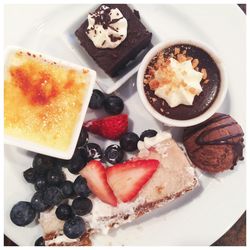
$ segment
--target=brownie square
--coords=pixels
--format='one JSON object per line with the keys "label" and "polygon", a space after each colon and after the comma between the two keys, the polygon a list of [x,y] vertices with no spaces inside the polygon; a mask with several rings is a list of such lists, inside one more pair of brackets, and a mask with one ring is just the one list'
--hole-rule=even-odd
{"label": "brownie square", "polygon": [[[104,49],[95,47],[95,46],[86,33],[88,25],[88,20],[84,21],[84,22],[75,32],[75,34],[80,41],[81,45],[99,66],[101,68],[109,75],[112,77],[119,75],[119,71],[125,68],[127,63],[135,58],[139,53],[141,51],[148,46],[151,40],[152,33],[148,32],[144,26],[140,21],[138,10],[133,12],[126,4],[104,4],[111,8],[118,8],[123,15],[127,20],[128,24],[127,37],[118,47],[114,48],[106,48]],[[100,5],[95,11],[99,10],[102,5]]]}

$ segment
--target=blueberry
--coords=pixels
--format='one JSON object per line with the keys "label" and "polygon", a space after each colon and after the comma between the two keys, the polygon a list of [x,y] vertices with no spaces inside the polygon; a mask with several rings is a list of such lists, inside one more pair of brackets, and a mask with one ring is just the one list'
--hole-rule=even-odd
{"label": "blueberry", "polygon": [[75,180],[73,184],[73,187],[76,194],[82,197],[87,197],[89,196],[91,192],[87,185],[87,183],[86,179],[79,175]]}
{"label": "blueberry", "polygon": [[93,207],[92,201],[90,199],[81,197],[77,197],[79,198],[75,198],[72,203],[72,208],[75,213],[80,216],[86,215],[86,214],[90,213]]}
{"label": "blueberry", "polygon": [[102,153],[103,155],[101,147],[98,144],[94,143],[88,143],[85,148],[85,149],[87,153],[88,160],[99,159],[103,158],[102,157]]}
{"label": "blueberry", "polygon": [[43,176],[38,176],[36,179],[35,183],[34,187],[35,185],[35,189],[36,191],[43,190],[47,187],[47,185],[46,178]]}
{"label": "blueberry", "polygon": [[44,191],[44,201],[47,205],[52,206],[58,205],[63,199],[63,194],[61,190],[58,187],[53,186],[46,188]]}
{"label": "blueberry", "polygon": [[123,150],[129,152],[135,151],[137,148],[137,144],[139,140],[138,134],[137,136],[136,134],[132,132],[129,132],[121,136],[120,141],[120,145]]}
{"label": "blueberry", "polygon": [[89,108],[94,109],[98,109],[102,108],[105,97],[105,96],[100,90],[96,89],[94,89],[90,100],[89,107]]}
{"label": "blueberry", "polygon": [[10,218],[12,222],[18,226],[25,226],[29,224],[34,220],[36,216],[36,212],[29,202],[21,201],[16,204],[15,204],[11,210],[10,214]]}
{"label": "blueberry", "polygon": [[33,245],[38,246],[45,246],[45,242],[43,237],[39,237],[35,242],[35,244]]}
{"label": "blueberry", "polygon": [[88,141],[89,138],[87,130],[83,127],[82,128],[78,139],[77,146],[78,148],[81,147],[85,146]]}
{"label": "blueberry", "polygon": [[56,213],[57,218],[61,220],[67,220],[71,218],[73,214],[73,212],[71,208],[68,204],[60,204],[57,208],[55,213]]}
{"label": "blueberry", "polygon": [[116,115],[121,113],[123,111],[124,107],[124,103],[122,99],[120,97],[112,95],[113,96],[110,96],[106,97],[103,104],[104,104],[104,108],[106,112],[112,115]]}
{"label": "blueberry", "polygon": [[87,157],[84,154],[83,156],[82,150],[76,150],[71,160],[70,159],[70,164],[68,165],[68,169],[71,173],[76,174],[78,174],[81,169],[85,166],[88,161]]}
{"label": "blueberry", "polygon": [[40,191],[36,192],[33,196],[31,200],[31,204],[34,209],[38,212],[42,212],[48,209],[49,207],[50,206],[46,203],[45,203],[44,199],[44,195],[43,191]]}
{"label": "blueberry", "polygon": [[71,181],[64,181],[61,185],[60,187],[63,195],[65,199],[66,198],[70,198],[74,197],[75,193],[74,191],[73,184]]}
{"label": "blueberry", "polygon": [[157,135],[157,131],[151,129],[147,129],[149,130],[146,130],[143,132],[142,133],[140,136],[140,140],[143,141],[144,141],[145,136],[146,137],[150,138],[156,136]]}
{"label": "blueberry", "polygon": [[39,154],[36,154],[33,160],[33,161],[32,165],[37,174],[43,174],[45,173],[54,166],[56,162],[55,163],[55,158]]}
{"label": "blueberry", "polygon": [[71,239],[73,239],[81,237],[85,232],[86,231],[85,224],[84,220],[80,217],[78,216],[74,216],[76,217],[71,218],[64,223],[63,231],[66,236]]}
{"label": "blueberry", "polygon": [[52,169],[48,171],[47,176],[47,182],[49,185],[53,185],[58,186],[64,181],[65,181],[65,176],[61,169],[62,168],[56,167],[52,168]]}
{"label": "blueberry", "polygon": [[23,172],[23,175],[25,179],[28,183],[30,183],[34,184],[36,180],[36,174],[34,169],[32,168],[30,168],[28,169]]}
{"label": "blueberry", "polygon": [[109,163],[114,164],[118,163],[122,161],[124,156],[124,153],[120,146],[119,146],[115,144],[108,146],[105,151],[104,153],[105,157],[105,158]]}
{"label": "blueberry", "polygon": [[56,166],[60,168],[64,168],[62,167],[67,168],[68,168],[69,164],[70,164],[70,160],[57,159],[56,162]]}

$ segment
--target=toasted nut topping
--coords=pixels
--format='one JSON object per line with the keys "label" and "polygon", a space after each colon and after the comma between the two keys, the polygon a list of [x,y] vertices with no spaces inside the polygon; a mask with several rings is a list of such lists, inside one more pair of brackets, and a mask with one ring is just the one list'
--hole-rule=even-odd
{"label": "toasted nut topping", "polygon": [[191,94],[196,95],[196,89],[192,87],[191,86],[188,90]]}
{"label": "toasted nut topping", "polygon": [[207,77],[207,72],[205,68],[203,68],[202,67],[201,72],[203,75],[202,79],[204,79],[204,81]]}
{"label": "toasted nut topping", "polygon": [[176,47],[174,49],[174,55],[176,55],[180,53],[180,48]]}
{"label": "toasted nut topping", "polygon": [[182,63],[182,62],[186,61],[186,56],[182,54],[178,54],[177,57],[178,62]]}
{"label": "toasted nut topping", "polygon": [[192,63],[193,68],[196,68],[198,65],[199,64],[199,60],[198,59],[194,59],[193,58]]}
{"label": "toasted nut topping", "polygon": [[183,50],[182,53],[183,54],[185,55],[187,51],[188,50]]}
{"label": "toasted nut topping", "polygon": [[206,79],[204,82],[204,84],[207,84],[209,81],[209,79]]}
{"label": "toasted nut topping", "polygon": [[159,83],[160,84],[158,80],[154,79],[150,81],[149,84],[151,90],[155,90],[159,87]]}
{"label": "toasted nut topping", "polygon": [[89,70],[87,69],[83,69],[83,74],[85,74],[89,73]]}

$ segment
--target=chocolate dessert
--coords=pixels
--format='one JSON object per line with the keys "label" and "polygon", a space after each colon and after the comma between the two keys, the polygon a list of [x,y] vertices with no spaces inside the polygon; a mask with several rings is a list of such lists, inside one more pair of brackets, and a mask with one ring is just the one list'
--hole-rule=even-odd
{"label": "chocolate dessert", "polygon": [[76,30],[75,34],[80,41],[81,45],[93,59],[106,73],[112,77],[117,76],[120,70],[124,69],[126,65],[132,60],[145,48],[150,44],[152,33],[148,32],[142,23],[141,24],[138,11],[133,11],[125,4],[106,4],[98,7],[93,14],[89,14],[87,20]]}
{"label": "chocolate dessert", "polygon": [[[146,70],[144,78],[144,87],[146,96],[149,102],[156,111],[169,118],[179,120],[186,120],[194,118],[204,113],[213,103],[217,96],[220,86],[221,79],[219,69],[214,60],[208,53],[201,48],[188,44],[176,44],[163,50],[154,57],[149,64]],[[185,75],[187,75],[185,82]],[[175,68],[173,70],[173,64]]]}
{"label": "chocolate dessert", "polygon": [[205,171],[214,173],[223,171],[228,169],[232,169],[236,164],[238,160],[243,160],[243,150],[244,146],[243,141],[244,141],[243,136],[244,134],[240,125],[230,116],[225,114],[219,113],[215,113],[211,118],[204,122],[198,125],[184,129],[184,145],[189,156],[194,165],[201,169]]}

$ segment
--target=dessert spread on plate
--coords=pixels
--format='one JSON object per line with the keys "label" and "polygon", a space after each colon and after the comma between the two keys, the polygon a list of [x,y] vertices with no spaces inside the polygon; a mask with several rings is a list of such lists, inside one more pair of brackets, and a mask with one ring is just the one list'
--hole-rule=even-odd
{"label": "dessert spread on plate", "polygon": [[217,96],[220,86],[220,72],[213,58],[203,49],[190,44],[176,44],[162,50],[152,59],[147,68],[144,77],[144,88],[146,96],[149,102],[156,111],[165,116],[173,119],[182,120],[190,119],[198,116],[205,112],[213,103]]}
{"label": "dessert spread on plate", "polygon": [[[117,94],[106,95],[100,89],[94,89],[87,107],[92,114],[96,111],[96,117],[84,120],[72,158],[66,160],[36,153],[31,166],[23,172],[23,179],[34,186],[35,192],[29,201],[18,201],[10,210],[10,220],[17,226],[24,227],[37,220],[44,234],[35,241],[35,246],[92,246],[92,239],[99,234],[107,234],[111,231],[177,199],[199,187],[199,181],[196,171],[196,167],[206,172],[215,174],[224,171],[232,170],[239,160],[243,160],[244,134],[239,124],[229,114],[215,113],[206,121],[191,127],[184,127],[183,143],[177,143],[168,129],[157,130],[147,127],[146,121],[139,134],[132,130],[133,122],[129,116],[129,108]],[[80,72],[71,68],[46,59],[38,55],[19,51],[10,55],[5,65],[4,108],[5,133],[30,140],[53,147],[63,149],[67,148],[86,93],[87,71]],[[159,113],[176,120],[188,120],[202,115],[215,101],[221,86],[221,77],[219,68],[212,56],[200,47],[184,43],[180,43],[166,48],[155,55],[147,66],[143,81],[145,93],[148,101]],[[110,76],[114,76],[143,49],[149,45],[152,35],[142,24],[138,13],[125,4],[103,4],[91,13],[75,33],[82,46],[98,65]],[[105,148],[94,141],[98,138],[108,143]]]}

